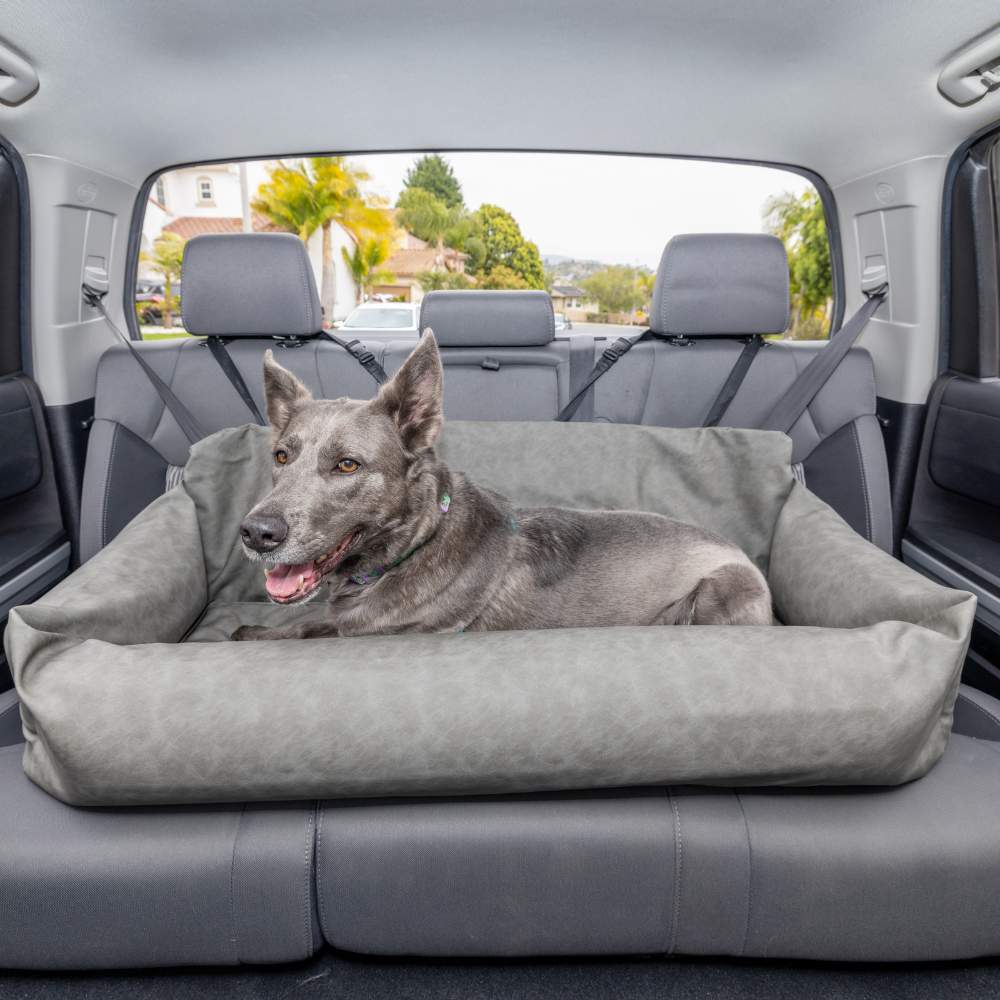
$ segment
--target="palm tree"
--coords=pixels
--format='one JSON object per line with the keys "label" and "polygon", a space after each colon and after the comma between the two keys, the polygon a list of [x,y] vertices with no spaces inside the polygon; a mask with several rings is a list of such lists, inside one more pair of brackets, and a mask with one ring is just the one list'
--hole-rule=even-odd
{"label": "palm tree", "polygon": [[383,206],[366,199],[360,187],[371,178],[367,172],[348,163],[344,157],[314,157],[289,166],[281,161],[269,171],[269,180],[261,185],[251,207],[281,228],[296,233],[306,243],[318,228],[322,233],[321,301],[326,316],[332,319],[336,303],[336,278],[333,253],[332,225],[335,221],[348,232],[357,244],[367,237],[386,237],[392,230],[391,218]]}
{"label": "palm tree", "polygon": [[180,280],[181,274],[184,248],[186,241],[179,234],[167,231],[160,234],[153,243],[152,252],[148,254],[142,254],[142,259],[150,264],[150,269],[164,278],[164,294],[161,312],[161,323],[168,329],[172,329],[174,313],[177,307],[177,297],[173,291],[173,283]]}
{"label": "palm tree", "polygon": [[357,291],[356,300],[358,304],[368,297],[374,284],[392,282],[394,275],[380,266],[389,258],[391,251],[391,242],[387,239],[363,238],[355,244],[353,252],[349,253],[346,247],[340,248],[343,258],[353,277]]}

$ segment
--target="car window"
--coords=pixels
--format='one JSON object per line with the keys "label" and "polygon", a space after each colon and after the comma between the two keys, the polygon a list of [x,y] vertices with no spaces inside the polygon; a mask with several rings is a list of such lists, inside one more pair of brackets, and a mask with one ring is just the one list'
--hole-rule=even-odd
{"label": "car window", "polygon": [[615,336],[648,322],[656,269],[664,245],[675,234],[691,232],[771,232],[783,240],[790,260],[791,322],[786,337],[809,339],[826,337],[833,309],[829,244],[823,205],[815,186],[790,170],[748,164],[620,155],[477,152],[289,158],[191,166],[165,171],[152,184],[143,222],[134,311],[145,338],[182,336],[180,272],[185,242],[203,233],[293,232],[306,242],[322,302],[325,326],[374,331],[414,329],[414,316],[392,303],[417,306],[428,292],[439,289],[545,289],[565,323],[564,334],[593,333]]}

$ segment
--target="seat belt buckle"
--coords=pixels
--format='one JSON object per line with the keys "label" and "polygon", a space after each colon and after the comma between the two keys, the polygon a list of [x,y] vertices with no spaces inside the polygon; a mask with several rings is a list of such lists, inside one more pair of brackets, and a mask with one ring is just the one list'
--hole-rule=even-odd
{"label": "seat belt buckle", "polygon": [[627,338],[622,337],[617,339],[614,343],[605,348],[601,354],[604,359],[612,364],[616,363],[619,359],[631,349],[633,342]]}
{"label": "seat belt buckle", "polygon": [[374,354],[367,350],[359,340],[353,339],[346,345],[352,354],[363,366],[367,366],[376,359]]}

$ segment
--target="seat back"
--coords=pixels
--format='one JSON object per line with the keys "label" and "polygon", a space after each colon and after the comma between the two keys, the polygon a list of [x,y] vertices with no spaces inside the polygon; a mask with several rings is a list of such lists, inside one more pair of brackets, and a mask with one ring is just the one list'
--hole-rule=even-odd
{"label": "seat back", "polygon": [[[673,237],[664,250],[657,275],[650,318],[651,336],[635,346],[595,386],[590,419],[680,427],[702,424],[742,350],[741,338],[785,332],[789,315],[789,282],[787,260],[782,243],[773,236],[750,234],[698,234]],[[856,347],[846,357],[790,430],[799,473],[809,488],[838,511],[861,535],[888,551],[892,548],[893,536],[887,460],[877,417],[874,369],[869,353]],[[736,427],[758,427],[823,344],[765,342],[720,423]],[[597,353],[607,344],[598,340]]]}
{"label": "seat back", "polygon": [[[683,309],[669,307],[666,278],[659,281],[652,336],[639,343],[593,387],[573,419],[683,427],[701,424],[742,348],[736,333],[755,334],[787,314],[787,267],[766,237],[717,237],[736,277],[729,283],[716,255],[689,257],[690,241],[670,242],[659,271],[683,289]],[[302,244],[293,237],[255,234],[253,247],[244,248],[245,235],[190,240],[185,260],[185,319],[189,329],[225,337],[233,359],[263,413],[262,359],[268,348],[320,398],[371,398],[378,387],[357,361],[335,345],[311,335],[321,313]],[[435,329],[445,370],[445,414],[449,419],[550,420],[565,406],[611,339],[577,332],[555,339],[550,298],[543,292],[432,292],[423,300],[422,323]],[[106,352],[98,367],[95,409],[84,479],[80,541],[81,559],[89,558],[114,537],[131,518],[177,480],[188,455],[188,441],[129,352],[118,345]],[[876,419],[873,366],[866,351],[854,349],[791,430],[804,482],[866,538],[887,549],[893,544],[888,475],[881,430]],[[147,361],[209,432],[250,421],[249,411],[200,339],[181,339],[136,345]],[[740,427],[756,427],[813,356],[817,345],[778,342],[761,349],[722,423]],[[413,348],[413,340],[365,344],[388,373],[396,371]],[[738,263],[760,251],[764,261]],[[712,281],[697,279],[699,265]]]}
{"label": "seat back", "polygon": [[[498,420],[553,420],[592,366],[593,337],[556,338],[551,297],[543,291],[436,291],[426,295],[421,308],[421,327],[433,330],[440,349],[445,372],[445,417],[453,419]],[[395,344],[389,359],[393,371],[406,357],[413,344]]]}

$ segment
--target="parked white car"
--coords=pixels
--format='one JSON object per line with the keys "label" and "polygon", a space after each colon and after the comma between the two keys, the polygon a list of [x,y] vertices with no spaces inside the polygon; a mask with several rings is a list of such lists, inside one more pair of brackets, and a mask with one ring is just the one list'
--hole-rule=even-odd
{"label": "parked white car", "polygon": [[355,335],[417,335],[420,311],[419,305],[401,302],[367,302],[356,307],[338,327]]}

